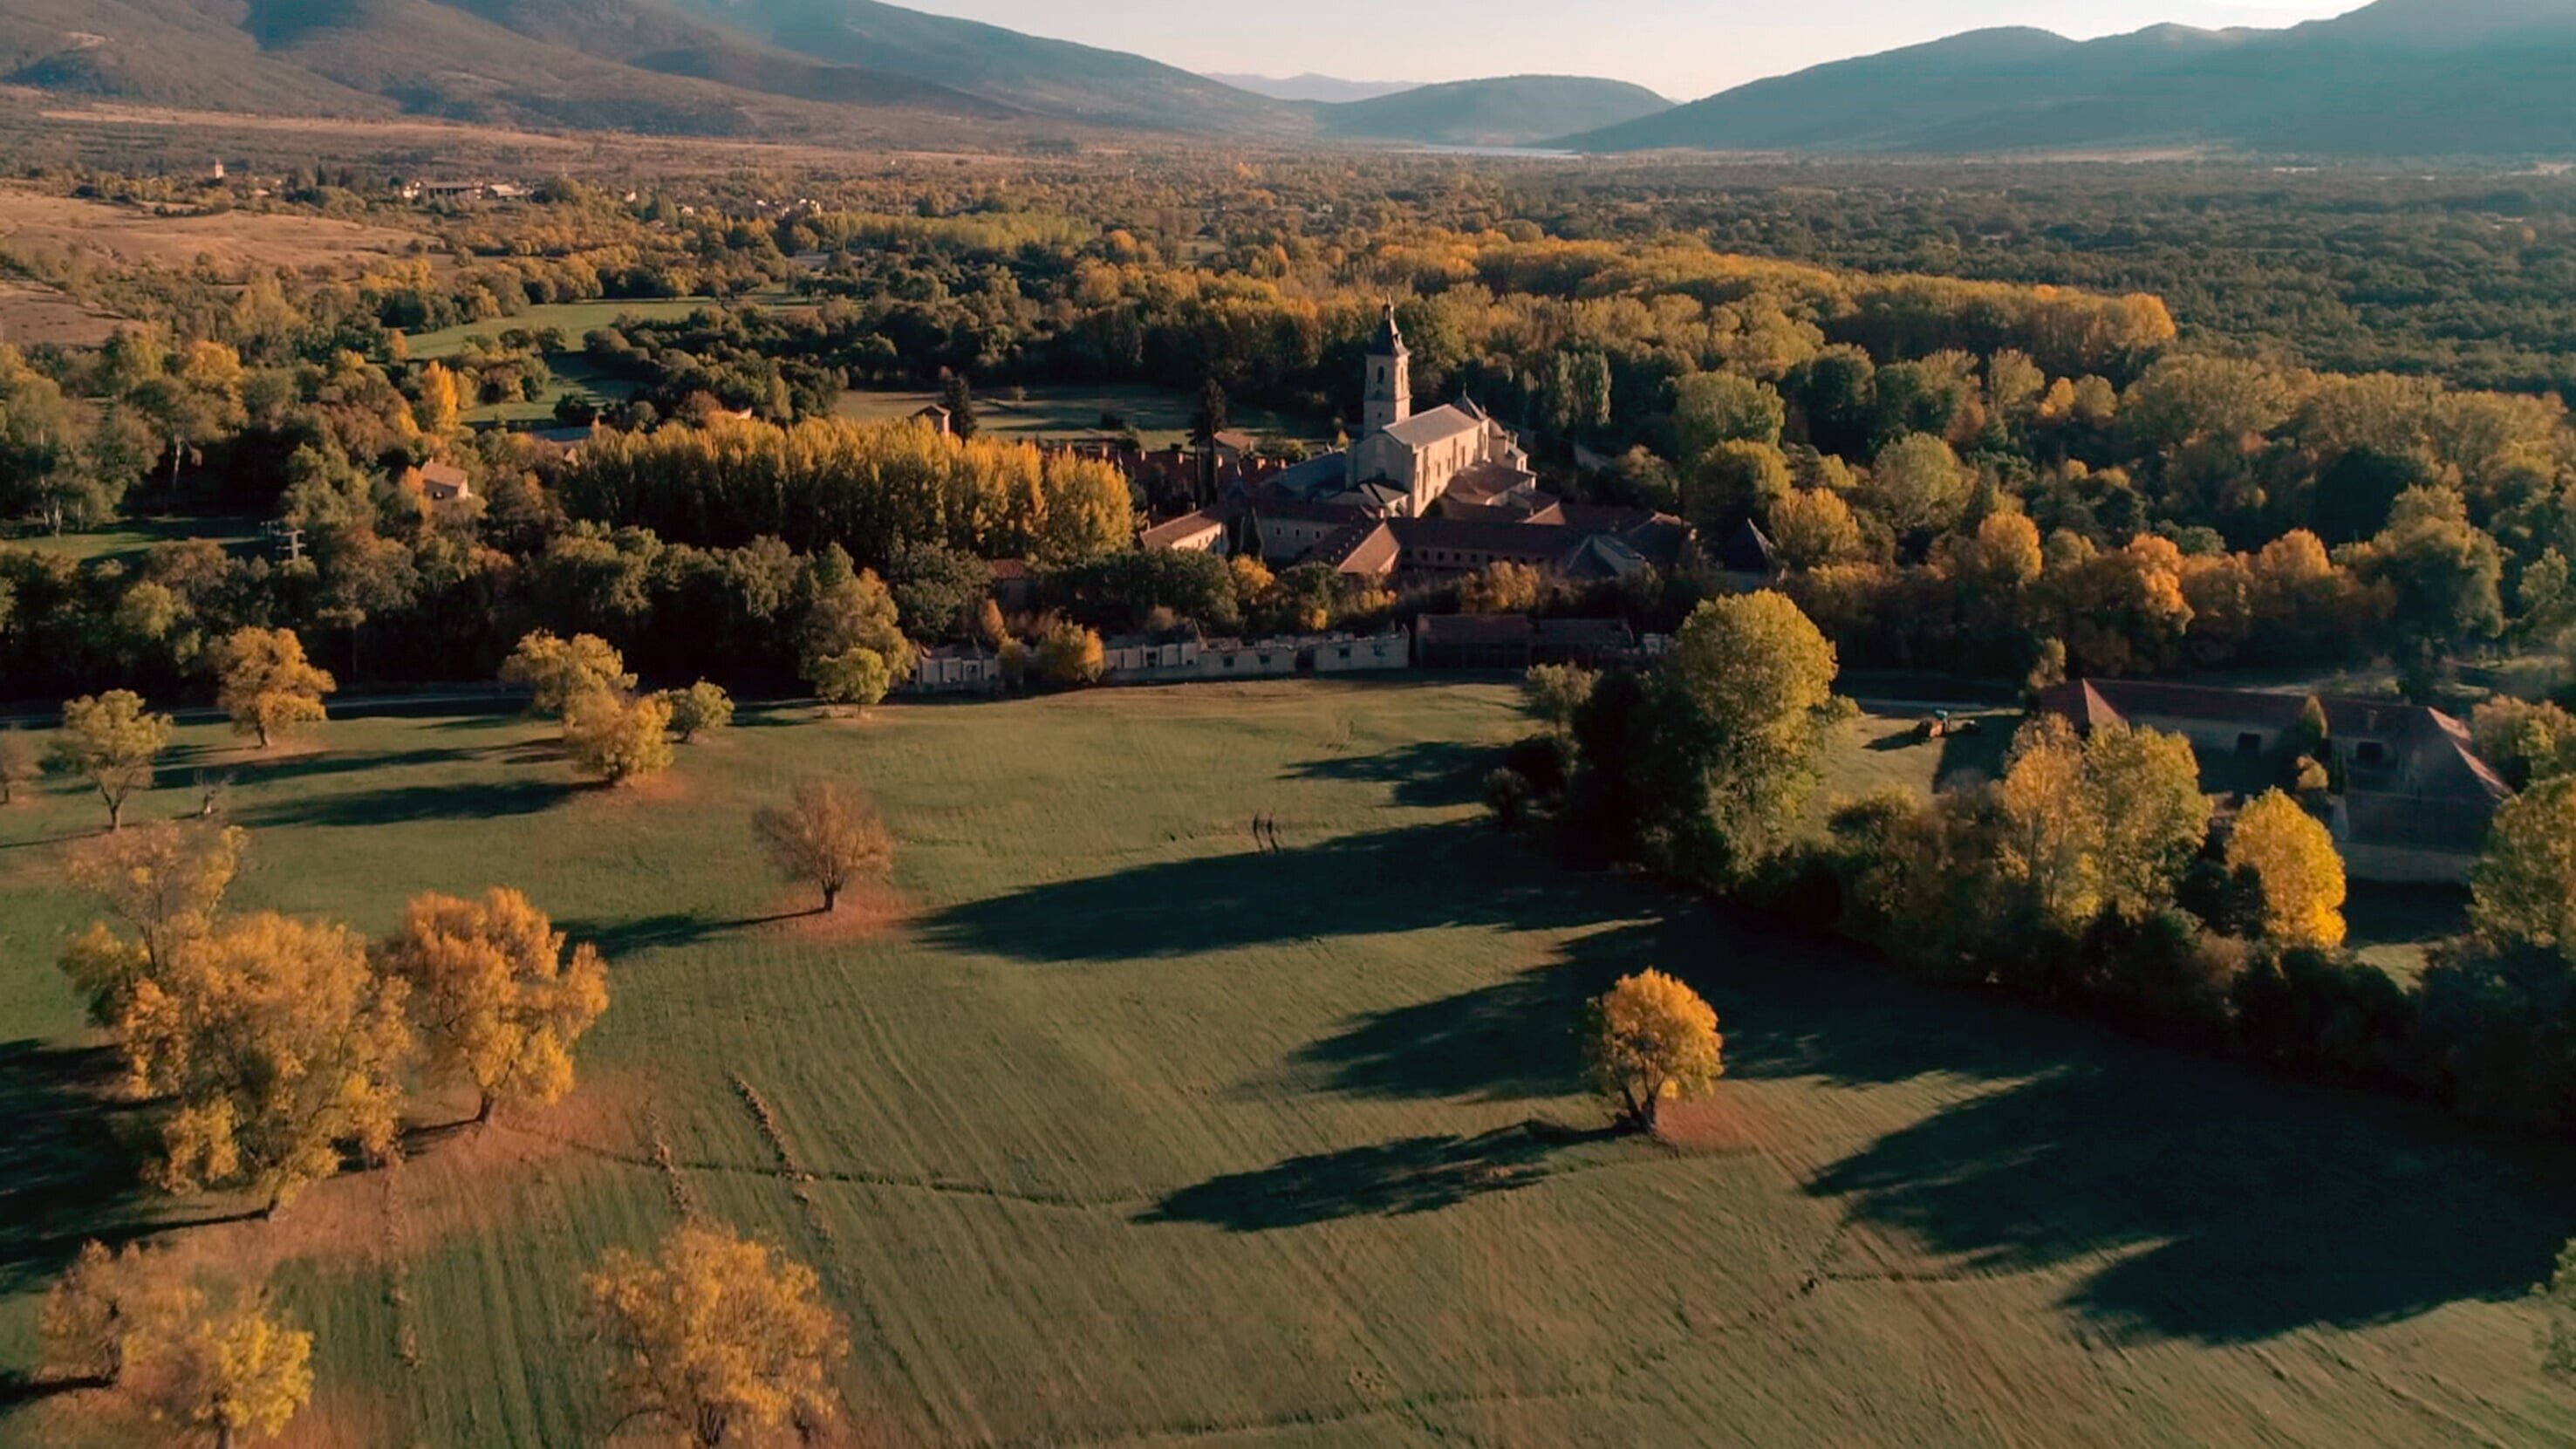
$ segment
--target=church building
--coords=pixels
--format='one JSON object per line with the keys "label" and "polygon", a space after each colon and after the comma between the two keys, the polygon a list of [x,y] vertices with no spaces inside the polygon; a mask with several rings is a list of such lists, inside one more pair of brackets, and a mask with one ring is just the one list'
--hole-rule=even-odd
{"label": "church building", "polygon": [[1468,400],[1416,415],[1413,410],[1410,356],[1390,303],[1368,351],[1362,434],[1347,450],[1324,454],[1281,475],[1271,483],[1276,493],[1317,503],[1362,506],[1400,517],[1427,517],[1436,503],[1454,491],[1479,503],[1535,492],[1538,481],[1516,436]]}

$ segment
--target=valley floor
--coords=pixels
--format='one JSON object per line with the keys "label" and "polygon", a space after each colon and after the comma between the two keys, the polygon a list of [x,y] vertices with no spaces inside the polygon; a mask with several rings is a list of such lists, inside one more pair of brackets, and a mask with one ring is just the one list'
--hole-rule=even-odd
{"label": "valley floor", "polygon": [[[185,1251],[275,1266],[284,1307],[319,1335],[319,1394],[289,1443],[535,1446],[602,1443],[614,1419],[580,1315],[580,1272],[610,1245],[647,1243],[685,1210],[717,1215],[814,1263],[854,1332],[841,1386],[868,1444],[943,1446],[2552,1444],[2576,1436],[2576,1396],[2542,1380],[2526,1289],[2576,1227],[2576,1159],[2384,1102],[2285,1085],[2051,1019],[1906,985],[1833,947],[1771,935],[1619,878],[1574,876],[1481,819],[1482,751],[1525,728],[1502,685],[1283,683],[885,709],[856,722],[754,712],[643,789],[578,789],[538,724],[492,717],[337,722],[310,752],[260,759],[194,726],[142,815],[192,810],[200,774],[231,776],[227,809],[254,837],[236,904],[332,915],[381,933],[413,892],[514,884],[612,958],[613,998],[569,1103],[482,1131],[425,1129],[405,1166],[328,1183],[278,1219],[174,1230]],[[96,802],[60,789],[0,817],[0,1372],[29,1366],[35,1299],[82,1236],[231,1214],[237,1202],[141,1202],[54,953],[88,914],[59,879],[60,840],[95,826]],[[1661,1143],[1607,1137],[1575,1070],[1578,1004],[1617,976],[1653,964],[1691,979],[1722,1013],[1729,1077]],[[825,922],[760,869],[749,814],[811,775],[863,782],[902,843],[894,887]],[[0,1445],[82,1446],[102,1431],[89,1394],[35,1396],[0,1383]],[[1871,778],[1936,768],[1924,751],[1870,760]],[[1283,851],[1255,849],[1253,816],[1276,816]]]}

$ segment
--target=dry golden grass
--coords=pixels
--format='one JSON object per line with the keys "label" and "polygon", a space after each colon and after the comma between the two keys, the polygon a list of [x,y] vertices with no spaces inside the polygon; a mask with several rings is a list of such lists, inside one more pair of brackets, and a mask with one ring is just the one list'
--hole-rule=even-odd
{"label": "dry golden grass", "polygon": [[197,216],[163,216],[146,207],[55,195],[27,187],[0,185],[0,246],[15,252],[61,256],[76,255],[117,265],[187,269],[203,258],[226,270],[254,267],[326,268],[351,272],[405,255],[421,234],[394,228],[306,215],[234,212]]}
{"label": "dry golden grass", "polygon": [[90,308],[61,293],[32,282],[0,279],[0,342],[22,347],[41,345],[92,346],[103,343],[125,319]]}

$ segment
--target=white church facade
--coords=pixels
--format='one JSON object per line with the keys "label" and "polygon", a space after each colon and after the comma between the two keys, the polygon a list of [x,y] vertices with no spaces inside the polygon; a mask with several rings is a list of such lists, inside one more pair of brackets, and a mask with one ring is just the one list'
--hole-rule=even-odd
{"label": "white church facade", "polygon": [[1418,415],[1413,412],[1410,356],[1390,304],[1368,351],[1362,434],[1348,449],[1320,456],[1272,480],[1275,491],[1317,503],[1358,505],[1402,517],[1423,517],[1454,488],[1482,503],[1535,490],[1538,481],[1516,436],[1471,402],[1453,403]]}

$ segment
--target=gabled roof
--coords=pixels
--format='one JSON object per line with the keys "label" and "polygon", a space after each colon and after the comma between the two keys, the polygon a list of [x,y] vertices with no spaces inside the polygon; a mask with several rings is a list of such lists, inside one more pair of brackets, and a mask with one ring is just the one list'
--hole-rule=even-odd
{"label": "gabled roof", "polygon": [[1752,520],[1746,520],[1730,536],[1720,552],[1720,564],[1726,571],[1769,574],[1775,566],[1776,556],[1772,543]]}
{"label": "gabled roof", "polygon": [[1224,528],[1224,519],[1203,509],[1168,521],[1145,530],[1140,538],[1144,548],[1151,549],[1176,547],[1181,543]]}
{"label": "gabled roof", "polygon": [[[2413,760],[2419,801],[2445,800],[2491,808],[2512,793],[2502,777],[2475,752],[2468,726],[2444,712],[2394,701],[2320,697],[2331,739],[2374,740],[2406,753]],[[2041,693],[2040,704],[2085,729],[2128,723],[2139,717],[2191,720],[2282,730],[2298,723],[2310,695],[2147,681],[2084,679],[2061,684]]]}
{"label": "gabled roof", "polygon": [[1455,405],[1446,405],[1390,426],[1383,434],[1410,448],[1420,449],[1478,430],[1485,426],[1485,420]]}
{"label": "gabled roof", "polygon": [[1572,580],[1588,581],[1624,578],[1650,566],[1643,556],[1613,535],[1589,534],[1554,563],[1555,571]]}
{"label": "gabled roof", "polygon": [[1402,550],[1385,520],[1373,520],[1351,524],[1320,541],[1308,556],[1307,562],[1327,564],[1344,573],[1378,577],[1392,572],[1401,556]]}

